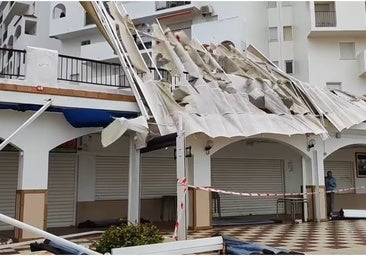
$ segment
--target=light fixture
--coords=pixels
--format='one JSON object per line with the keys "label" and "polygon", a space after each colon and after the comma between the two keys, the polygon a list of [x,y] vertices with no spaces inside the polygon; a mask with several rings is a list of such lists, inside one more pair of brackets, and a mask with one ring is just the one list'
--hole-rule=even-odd
{"label": "light fixture", "polygon": [[210,153],[210,148],[211,150],[214,144],[215,143],[211,140],[208,140],[206,143],[206,145],[204,149],[205,149],[207,155],[211,154]]}
{"label": "light fixture", "polygon": [[310,139],[308,142],[307,148],[309,152],[310,150],[310,149],[314,147],[316,143],[316,141],[314,139]]}
{"label": "light fixture", "polygon": [[[192,157],[192,148],[193,147],[189,146],[185,148],[185,157]],[[174,159],[178,158],[176,156],[176,149],[174,149]]]}

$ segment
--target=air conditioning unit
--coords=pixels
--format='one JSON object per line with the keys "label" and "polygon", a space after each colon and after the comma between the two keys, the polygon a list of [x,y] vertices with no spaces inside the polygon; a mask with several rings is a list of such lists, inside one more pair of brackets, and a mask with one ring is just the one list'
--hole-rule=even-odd
{"label": "air conditioning unit", "polygon": [[200,10],[202,15],[204,16],[209,15],[211,15],[213,13],[213,9],[211,5],[203,5],[205,6],[201,6]]}

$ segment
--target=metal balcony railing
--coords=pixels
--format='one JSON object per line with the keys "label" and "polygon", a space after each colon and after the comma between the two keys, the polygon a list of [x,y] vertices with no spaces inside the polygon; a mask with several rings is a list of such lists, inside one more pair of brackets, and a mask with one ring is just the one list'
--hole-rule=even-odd
{"label": "metal balcony railing", "polygon": [[119,64],[111,63],[76,57],[64,55],[59,55],[58,68],[58,75],[57,79],[66,81],[99,85],[109,86],[124,87],[129,87],[123,82],[124,72],[122,66]]}
{"label": "metal balcony railing", "polygon": [[25,59],[26,51],[24,50],[19,50],[3,48],[0,48],[0,77],[3,78],[13,79],[20,78],[24,78],[25,76]]}
{"label": "metal balcony railing", "polygon": [[[121,65],[119,64],[111,63],[76,57],[64,55],[59,55],[58,74],[58,80],[99,85],[118,87],[130,87],[129,82],[127,78]],[[163,69],[159,69],[159,71],[162,76],[164,81],[175,84],[179,82],[177,77],[172,77],[168,71]],[[154,79],[158,80],[159,78],[158,74],[155,69],[151,67],[150,72],[154,75]],[[188,79],[188,72],[185,77]],[[143,75],[138,73],[139,77]]]}
{"label": "metal balcony railing", "polygon": [[334,11],[315,11],[315,26],[318,27],[336,27],[337,24],[336,19],[336,12]]}
{"label": "metal balcony railing", "polygon": [[[76,57],[64,55],[59,55],[58,60],[58,72],[57,79],[60,80],[79,83],[128,88],[130,85],[121,65],[116,63],[111,63]],[[25,78],[26,52],[25,50],[18,50],[14,49],[0,48],[0,78],[14,79]],[[164,69],[158,69],[164,81],[174,84],[179,84],[179,77],[172,77],[168,71]],[[149,70],[153,75],[155,80],[159,80],[160,78],[157,72],[154,68],[150,67]],[[186,79],[189,80],[189,74],[186,72]],[[137,75],[142,76],[142,73]]]}

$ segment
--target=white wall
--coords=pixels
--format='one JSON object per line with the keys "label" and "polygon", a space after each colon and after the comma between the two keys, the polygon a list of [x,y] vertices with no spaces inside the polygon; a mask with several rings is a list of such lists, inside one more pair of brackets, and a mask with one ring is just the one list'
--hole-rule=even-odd
{"label": "white wall", "polygon": [[318,86],[325,86],[327,82],[342,82],[342,90],[348,91],[357,95],[362,95],[366,93],[366,88],[365,86],[366,78],[359,77],[359,70],[357,58],[350,60],[340,60],[339,42],[355,42],[355,48],[356,56],[361,51],[366,48],[366,39],[356,37],[342,36],[343,37],[313,38],[309,38],[309,50],[308,54],[309,64],[309,83]]}
{"label": "white wall", "polygon": [[366,26],[365,13],[365,2],[363,1],[335,1],[335,6],[337,18],[337,30],[364,30],[366,29],[365,24]]}

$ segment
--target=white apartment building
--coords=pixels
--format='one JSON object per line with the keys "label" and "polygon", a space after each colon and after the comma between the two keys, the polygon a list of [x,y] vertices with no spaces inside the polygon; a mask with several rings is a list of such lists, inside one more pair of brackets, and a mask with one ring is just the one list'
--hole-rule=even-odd
{"label": "white apartment building", "polygon": [[[14,80],[4,74],[1,79],[0,124],[0,138],[5,139],[30,116],[36,107],[44,104],[44,97],[53,95],[55,89],[65,91],[55,96],[58,106],[42,115],[41,122],[37,121],[11,141],[12,146],[0,152],[0,211],[43,228],[76,225],[87,220],[98,221],[126,218],[128,214],[129,162],[131,140],[128,134],[107,148],[100,146],[100,131],[107,123],[76,122],[65,109],[99,110],[128,118],[138,115],[138,108],[129,90],[102,86],[94,81],[79,83],[84,73],[67,66],[69,77],[62,79],[58,73],[63,67],[60,55],[79,57],[79,61],[93,67],[91,60],[102,61],[95,65],[120,62],[113,50],[79,2],[42,2],[12,1],[0,3],[1,37],[1,48],[26,50],[25,66],[11,56],[15,53],[4,51],[0,70],[16,68],[24,72]],[[189,37],[198,39],[202,44],[219,43],[228,40],[234,43],[237,49],[244,51],[249,44],[253,44],[284,71],[314,86],[326,86],[331,89],[341,89],[360,96],[365,94],[365,35],[366,25],[365,2],[326,2],[176,1],[125,1],[123,5],[139,30],[149,32],[149,25],[158,19],[162,27],[168,26],[173,31],[184,30]],[[228,141],[221,139],[212,139],[214,145],[211,150],[204,149],[209,138],[201,134],[186,139],[194,157],[187,158],[192,185],[209,186],[230,191],[286,193],[324,189],[323,172],[332,169],[340,188],[359,188],[336,195],[335,209],[346,208],[364,209],[365,189],[359,187],[366,185],[363,175],[357,172],[356,156],[366,155],[366,133],[364,123],[339,133],[329,124],[330,138],[324,141],[315,135],[286,137],[266,134],[245,139],[239,138]],[[160,142],[165,145],[162,150],[141,150],[141,217],[153,221],[175,221],[176,166],[173,140]],[[221,195],[221,216],[267,215],[276,213],[276,199],[255,199]],[[198,228],[212,226],[212,197],[192,191],[190,210],[189,225]],[[324,198],[319,198],[319,206],[309,197],[309,206],[305,205],[304,218],[319,221],[325,219]],[[28,219],[19,215],[19,205],[25,202],[36,202],[43,214],[34,220],[31,209],[20,210]],[[143,37],[147,50],[141,48],[146,60],[151,51],[151,38]],[[58,145],[76,139],[76,143],[68,153]],[[17,84],[24,91],[9,90],[7,84]],[[27,199],[31,190],[43,199]],[[31,94],[26,90],[29,86],[40,92]],[[310,141],[315,143],[316,153],[309,145]],[[9,229],[8,225],[0,224],[0,229]],[[85,97],[90,92],[95,92],[96,96]],[[27,234],[17,234],[21,238],[28,238]],[[32,155],[24,162],[22,157]],[[281,204],[280,213],[286,212]],[[102,99],[98,93],[105,94]]]}

